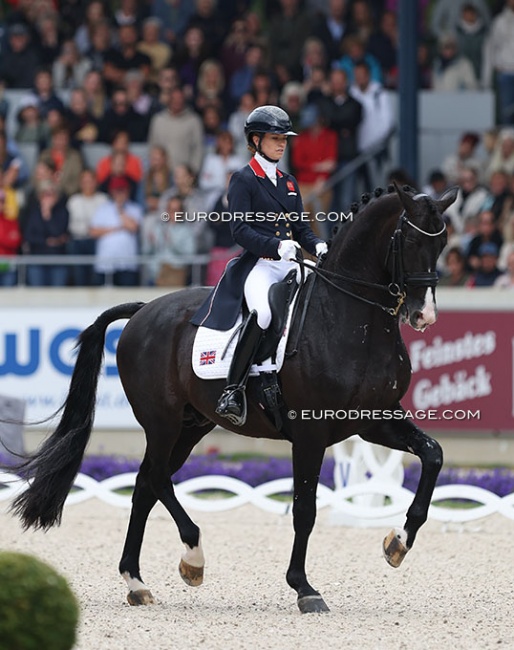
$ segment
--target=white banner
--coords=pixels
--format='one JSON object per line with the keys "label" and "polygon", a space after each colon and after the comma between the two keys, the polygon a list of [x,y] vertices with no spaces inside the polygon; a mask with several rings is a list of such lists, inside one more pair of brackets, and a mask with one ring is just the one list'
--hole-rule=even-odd
{"label": "white banner", "polygon": [[[0,395],[20,398],[26,401],[25,419],[27,423],[48,417],[61,406],[67,394],[74,364],[75,354],[74,348],[78,334],[93,322],[104,308],[20,308],[14,307],[1,309],[0,336]],[[139,428],[120,383],[115,357],[117,343],[126,320],[119,320],[110,326],[106,333],[104,363],[99,383],[95,422],[95,426],[106,428]],[[48,424],[34,426],[48,428]]]}

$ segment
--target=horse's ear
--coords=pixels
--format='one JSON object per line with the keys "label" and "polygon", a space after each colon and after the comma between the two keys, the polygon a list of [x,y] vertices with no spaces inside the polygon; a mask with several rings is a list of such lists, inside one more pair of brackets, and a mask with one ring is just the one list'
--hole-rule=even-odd
{"label": "horse's ear", "polygon": [[453,204],[456,199],[458,194],[459,188],[457,185],[448,189],[439,200],[435,201],[436,204],[440,213],[443,214],[451,204]]}
{"label": "horse's ear", "polygon": [[394,181],[393,182],[394,188],[396,192],[399,197],[403,207],[407,213],[411,215],[415,213],[417,205],[413,198],[406,192]]}

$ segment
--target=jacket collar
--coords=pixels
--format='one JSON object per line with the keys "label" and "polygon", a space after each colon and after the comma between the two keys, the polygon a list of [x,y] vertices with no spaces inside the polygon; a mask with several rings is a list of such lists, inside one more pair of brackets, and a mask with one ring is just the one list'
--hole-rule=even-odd
{"label": "jacket collar", "polygon": [[[263,163],[259,162],[260,161],[256,158],[257,154],[249,161],[249,165],[256,176],[260,178],[266,178],[267,176],[262,164],[265,164],[265,160],[259,157]],[[279,178],[283,176],[283,174],[277,167],[276,173]],[[270,166],[274,163],[268,163]]]}

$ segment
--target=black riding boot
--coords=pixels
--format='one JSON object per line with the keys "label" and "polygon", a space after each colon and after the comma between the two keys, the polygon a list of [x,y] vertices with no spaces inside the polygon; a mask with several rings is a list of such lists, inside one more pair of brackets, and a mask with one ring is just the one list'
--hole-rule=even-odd
{"label": "black riding boot", "polygon": [[227,385],[220,398],[215,413],[225,417],[233,424],[240,426],[245,425],[247,414],[247,408],[245,390],[249,372],[260,343],[265,332],[257,325],[257,313],[252,311],[246,321],[235,349],[227,379]]}

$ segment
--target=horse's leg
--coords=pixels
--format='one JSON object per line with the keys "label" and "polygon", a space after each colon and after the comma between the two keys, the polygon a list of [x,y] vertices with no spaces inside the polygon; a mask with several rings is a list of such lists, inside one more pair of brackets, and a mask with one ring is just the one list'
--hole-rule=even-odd
{"label": "horse's leg", "polygon": [[322,597],[308,582],[305,568],[308,540],[314,526],[316,515],[316,495],[320,471],[325,449],[313,447],[312,438],[308,444],[293,443],[293,467],[294,485],[293,522],[295,535],[290,563],[286,576],[287,582],[298,594],[297,603],[301,613],[324,612],[329,610]]}
{"label": "horse's leg", "polygon": [[[141,548],[147,519],[158,498],[156,492],[153,488],[149,477],[152,465],[147,451],[139,471],[132,500],[132,509],[125,543],[119,567],[120,572],[125,579],[129,588],[127,598],[130,605],[145,605],[154,603],[153,597],[141,578],[139,564]],[[179,469],[187,459],[193,447],[211,430],[213,425],[188,429],[182,433],[174,447],[167,471],[167,482],[171,485],[170,476]],[[181,574],[187,583],[195,586],[201,584],[200,567],[192,567],[193,578],[187,572],[188,563],[185,568],[181,569]],[[201,558],[201,572],[203,576],[203,555],[201,549],[189,548],[186,544],[186,561],[188,549],[193,557],[190,561],[194,563],[196,559]]]}
{"label": "horse's leg", "polygon": [[360,435],[366,441],[413,454],[419,457],[421,462],[421,477],[413,501],[407,512],[404,529],[393,529],[384,540],[383,549],[385,559],[392,567],[398,567],[413,544],[418,531],[427,519],[428,511],[438,475],[442,466],[443,458],[442,450],[439,444],[420,429],[411,421],[406,418],[401,420],[391,421],[380,421]]}

